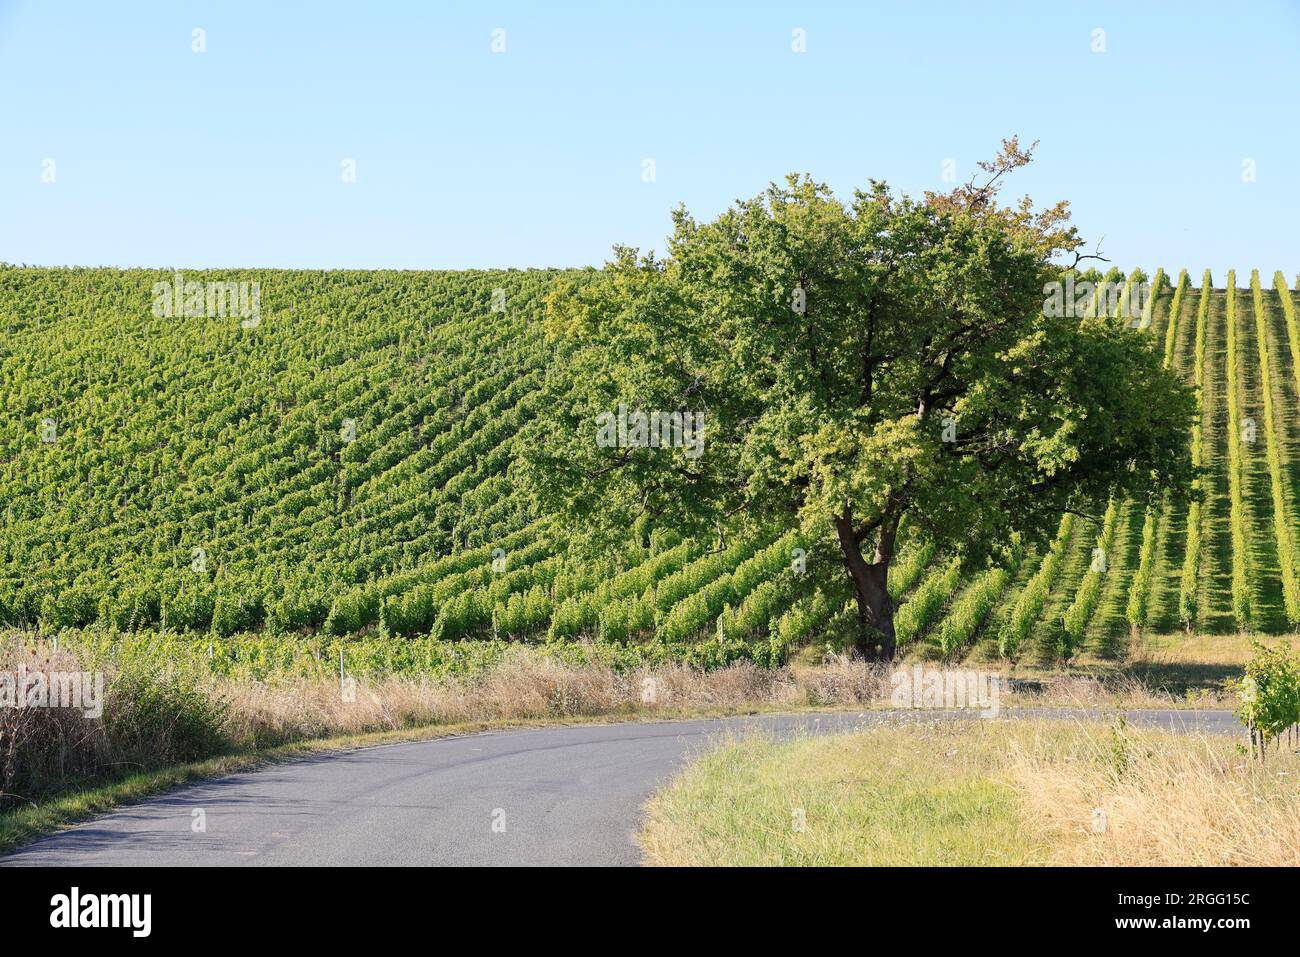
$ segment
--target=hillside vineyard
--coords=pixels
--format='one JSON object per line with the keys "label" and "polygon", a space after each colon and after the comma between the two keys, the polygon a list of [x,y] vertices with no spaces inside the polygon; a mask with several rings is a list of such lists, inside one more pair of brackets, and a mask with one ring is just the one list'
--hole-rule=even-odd
{"label": "hillside vineyard", "polygon": [[[543,299],[557,272],[228,271],[184,273],[0,266],[0,360],[4,415],[0,425],[0,625],[46,630],[79,629],[115,642],[146,640],[254,669],[285,661],[328,659],[338,647],[376,667],[446,670],[482,649],[520,640],[606,646],[611,654],[716,664],[742,657],[777,663],[791,645],[829,634],[852,617],[845,593],[820,591],[800,569],[806,543],[782,528],[746,541],[691,541],[664,530],[593,558],[570,550],[565,527],[536,512],[513,471],[521,425],[543,414],[537,389],[550,364],[564,361],[542,334]],[[1206,470],[1199,504],[1100,502],[1092,517],[1068,515],[1046,548],[1015,550],[1005,566],[975,569],[907,541],[890,571],[901,648],[923,643],[949,658],[1120,656],[1134,630],[1279,633],[1300,626],[1297,511],[1300,482],[1300,334],[1293,292],[1282,274],[1192,278],[1158,271],[1139,319],[1167,363],[1201,388],[1192,455]]]}

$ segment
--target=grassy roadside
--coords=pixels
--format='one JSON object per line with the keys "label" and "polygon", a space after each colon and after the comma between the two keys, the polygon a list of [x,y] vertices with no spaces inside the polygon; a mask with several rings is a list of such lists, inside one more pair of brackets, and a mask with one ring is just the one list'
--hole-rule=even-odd
{"label": "grassy roadside", "polygon": [[803,739],[778,745],[761,737],[734,741],[704,756],[650,802],[641,841],[648,863],[663,865],[782,866],[867,865],[1020,865],[1044,862],[1047,844],[1045,835],[1023,832],[1013,789],[984,773],[990,759],[984,737],[939,726],[911,725],[905,728],[880,728],[861,734]]}
{"label": "grassy roadside", "polygon": [[[52,786],[25,799],[11,787],[11,807],[0,812],[0,853],[91,816],[188,782],[314,753],[499,728],[600,721],[667,720],[782,711],[890,708],[890,670],[838,659],[771,670],[744,663],[706,673],[677,664],[624,672],[595,666],[571,667],[520,649],[499,667],[462,679],[425,682],[392,678],[357,687],[354,701],[343,701],[337,684],[329,682],[237,682],[184,684],[184,697],[158,697],[155,674],[106,702],[105,720],[132,714],[128,735],[105,733],[101,740],[89,741],[81,719],[15,728],[27,738],[28,767],[48,768]],[[1230,705],[1220,696],[1177,697],[1123,675],[1043,673],[1014,686],[1002,696],[1002,707],[1078,707],[1119,708]],[[175,715],[197,705],[205,722],[220,721],[203,740],[225,742],[216,749],[196,753],[162,747],[175,738]],[[86,750],[80,769],[66,774],[70,743]],[[141,690],[149,692],[150,710],[143,711],[134,703]],[[125,766],[139,769],[123,777],[118,770]]]}
{"label": "grassy roadside", "polygon": [[[25,844],[99,815],[181,786],[287,760],[325,753],[496,730],[563,725],[685,720],[765,713],[791,713],[842,709],[868,711],[889,707],[888,701],[865,701],[853,703],[754,702],[747,704],[633,710],[620,713],[528,719],[475,721],[457,724],[428,725],[391,730],[336,735],[260,749],[254,749],[132,773],[116,780],[91,785],[0,812],[0,854],[5,854]],[[1093,698],[1047,696],[1033,701],[1031,705],[1071,707],[1095,702]],[[1130,699],[1122,707],[1141,706]]]}
{"label": "grassy roadside", "polygon": [[849,735],[777,743],[759,737],[725,743],[689,767],[650,802],[640,840],[648,863],[660,865],[1047,865],[1297,865],[1300,861],[1300,755],[1280,748],[1263,766],[1246,758],[1239,741],[1109,726],[1054,722],[990,721],[879,728]]}

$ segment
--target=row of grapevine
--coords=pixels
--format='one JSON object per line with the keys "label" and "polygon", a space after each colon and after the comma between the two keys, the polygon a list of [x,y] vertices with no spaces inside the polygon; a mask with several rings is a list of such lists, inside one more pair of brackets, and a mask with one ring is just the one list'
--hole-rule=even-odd
{"label": "row of grapevine", "polygon": [[[1059,657],[1066,660],[1072,657],[1082,642],[1085,630],[1092,618],[1101,595],[1104,577],[1112,551],[1119,505],[1112,497],[1108,504],[1101,532],[1088,569],[1077,585],[1074,596],[1063,617],[1062,626],[1056,636],[1056,650]],[[1125,281],[1117,308],[1109,315],[1112,320],[1122,320],[1136,276],[1131,272]]]}
{"label": "row of grapevine", "polygon": [[[1149,505],[1145,510],[1137,567],[1130,585],[1125,612],[1125,617],[1131,628],[1139,631],[1146,625],[1152,584],[1158,526],[1167,520],[1168,505],[1167,498],[1159,506]],[[1163,363],[1166,368],[1172,367],[1181,305],[1189,280],[1187,269],[1181,269],[1167,317],[1163,350]],[[1155,291],[1148,303],[1155,302]],[[1164,271],[1159,269],[1157,276],[1162,277]]]}
{"label": "row of grapevine", "polygon": [[1258,270],[1253,270],[1251,277],[1254,316],[1258,343],[1267,463],[1269,472],[1275,536],[1286,618],[1292,628],[1300,626],[1300,583],[1297,579],[1296,555],[1293,531],[1288,520],[1279,437],[1276,430],[1273,397],[1273,383],[1263,296]]}
{"label": "row of grapevine", "polygon": [[1058,639],[1058,652],[1063,661],[1072,658],[1082,642],[1086,627],[1091,620],[1101,593],[1104,578],[1107,573],[1114,540],[1119,508],[1117,501],[1112,499],[1108,505],[1092,555],[1092,560],[1071,604],[1063,617],[1062,626]]}
{"label": "row of grapevine", "polygon": [[[1287,286],[1281,270],[1274,273],[1274,287],[1282,309],[1293,375],[1295,382],[1295,395],[1300,398],[1300,325],[1291,291]],[[1295,584],[1300,577],[1300,555],[1296,554],[1296,532],[1291,526],[1291,513],[1284,511],[1275,511],[1275,521],[1286,525],[1290,544],[1288,550],[1291,554],[1290,565],[1280,553],[1279,558],[1283,566],[1283,573]],[[1287,603],[1288,618],[1294,627],[1297,623],[1291,617],[1291,605]]]}
{"label": "row of grapevine", "polygon": [[1284,315],[1291,355],[1293,360],[1293,374],[1296,380],[1296,392],[1300,396],[1300,322],[1297,318],[1296,309],[1291,293],[1286,284],[1283,274],[1280,270],[1275,272],[1274,279],[1274,287],[1279,297]]}
{"label": "row of grapevine", "polygon": [[936,643],[946,657],[954,657],[962,650],[968,647],[1018,570],[1023,557],[1023,552],[1018,543],[1013,546],[1007,563],[986,570],[959,596],[937,630]]}
{"label": "row of grapevine", "polygon": [[959,559],[955,558],[931,572],[902,603],[895,616],[895,634],[897,647],[904,648],[921,635],[932,624],[936,621],[946,602],[955,589],[960,578],[961,564]]}
{"label": "row of grapevine", "polygon": [[1239,393],[1240,385],[1237,364],[1238,359],[1235,272],[1229,269],[1227,279],[1226,298],[1227,347],[1226,368],[1228,470],[1231,546],[1231,594],[1233,615],[1238,627],[1244,630],[1250,628],[1251,616],[1250,569],[1244,483],[1243,441],[1239,431],[1242,427]]}
{"label": "row of grapevine", "polygon": [[933,542],[927,541],[913,548],[907,548],[891,566],[888,571],[888,587],[891,595],[900,596],[911,590],[934,558],[935,548]]}
{"label": "row of grapevine", "polygon": [[1156,300],[1161,290],[1168,280],[1163,268],[1159,267],[1150,283],[1147,295],[1143,304],[1142,311],[1138,327],[1144,329],[1149,329],[1152,324]]}
{"label": "row of grapevine", "polygon": [[[1203,484],[1199,477],[1194,481],[1193,494],[1187,517],[1186,539],[1179,591],[1179,617],[1189,630],[1197,619],[1203,525],[1201,517]],[[1197,416],[1193,425],[1191,456],[1193,468],[1201,469],[1204,457],[1203,444],[1204,377],[1206,357],[1206,335],[1210,297],[1213,289],[1210,270],[1206,269],[1203,275],[1197,312],[1193,365],[1195,386],[1197,395]]]}
{"label": "row of grapevine", "polygon": [[998,640],[999,654],[1007,658],[1015,658],[1034,625],[1038,621],[1047,598],[1059,577],[1065,561],[1066,551],[1072,536],[1076,519],[1074,514],[1068,512],[1062,519],[1056,535],[1036,572],[1018,595],[1009,615],[1002,628]]}
{"label": "row of grapevine", "polygon": [[835,598],[820,591],[794,602],[776,621],[773,627],[774,637],[782,646],[791,646],[808,638],[818,631],[833,630],[856,618],[856,611],[850,602]]}
{"label": "row of grapevine", "polygon": [[1155,559],[1157,528],[1160,517],[1165,508],[1163,504],[1159,506],[1148,506],[1144,513],[1138,557],[1138,564],[1130,583],[1125,610],[1125,618],[1132,629],[1140,631],[1146,623],[1149,599],[1152,583],[1152,570]]}

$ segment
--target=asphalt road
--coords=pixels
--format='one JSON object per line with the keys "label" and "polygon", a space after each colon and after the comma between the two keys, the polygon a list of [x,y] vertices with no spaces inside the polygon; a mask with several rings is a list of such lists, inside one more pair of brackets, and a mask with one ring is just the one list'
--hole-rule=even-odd
{"label": "asphalt road", "polygon": [[[782,737],[800,734],[842,732],[885,722],[931,720],[943,713],[875,711],[763,716],[685,721],[566,726],[491,732],[360,749],[287,762],[184,787],[44,838],[0,860],[0,865],[281,865],[635,865],[640,860],[635,838],[644,801],[693,754],[729,736],[759,731]],[[1218,711],[1128,711],[1131,723],[1185,731],[1229,733],[1241,730],[1231,713]],[[1095,711],[1004,711],[1005,716],[1088,720],[1100,717]]]}

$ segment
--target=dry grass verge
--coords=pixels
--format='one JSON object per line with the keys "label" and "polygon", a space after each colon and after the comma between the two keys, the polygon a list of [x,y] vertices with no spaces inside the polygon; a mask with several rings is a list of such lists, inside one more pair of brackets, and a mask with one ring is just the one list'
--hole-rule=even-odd
{"label": "dry grass verge", "polygon": [[1300,753],[1277,748],[1264,763],[1251,760],[1238,741],[1204,737],[1175,738],[1120,727],[1107,732],[1082,728],[1069,741],[1039,735],[1012,742],[1007,776],[1022,798],[1023,813],[1036,829],[1054,835],[1053,863],[1113,866],[1164,865],[1203,866],[1294,866],[1300,863]]}
{"label": "dry grass verge", "polygon": [[[329,735],[445,724],[596,717],[671,716],[763,710],[850,707],[879,708],[890,707],[892,669],[834,657],[820,666],[768,669],[743,661],[709,672],[676,663],[621,671],[598,665],[574,666],[561,663],[521,646],[497,668],[463,677],[424,681],[389,679],[357,687],[354,701],[344,701],[336,684],[326,682],[220,683],[213,690],[228,707],[231,736],[243,746],[260,746]],[[1012,682],[1000,698],[1001,707],[1049,707],[1107,709],[1172,708],[1188,703],[1125,676],[1102,678],[1051,674],[1031,682]],[[1224,701],[1200,699],[1196,704],[1209,707]]]}
{"label": "dry grass verge", "polygon": [[1179,735],[1092,723],[997,720],[880,727],[851,734],[778,743],[761,737],[729,742],[699,759],[650,802],[641,841],[648,863],[666,865],[907,865],[1052,864],[1116,866],[1145,865],[1300,865],[1300,754],[1277,748],[1265,765],[1247,758],[1240,738]]}
{"label": "dry grass verge", "polygon": [[164,665],[115,667],[104,663],[85,665],[73,653],[44,645],[7,644],[0,649],[0,672],[51,675],[105,667],[102,717],[90,718],[71,708],[0,708],[0,807],[31,806],[51,797],[153,771],[227,755],[250,754],[303,741],[423,728],[500,726],[529,721],[663,717],[870,704],[888,687],[885,672],[843,660],[800,676],[787,669],[768,670],[746,662],[705,673],[678,663],[621,672],[609,667],[568,665],[526,646],[513,650],[498,667],[462,677],[421,680],[393,678],[344,688],[331,681],[286,680],[270,683],[220,680]]}
{"label": "dry grass verge", "polygon": [[[429,726],[595,717],[674,716],[781,709],[890,706],[891,669],[833,657],[817,666],[766,669],[744,661],[708,672],[677,663],[619,671],[603,665],[569,665],[528,646],[519,646],[494,668],[464,676],[435,679],[390,678],[358,686],[347,696],[336,682],[315,680],[243,681],[216,679],[164,664],[107,666],[103,719],[87,720],[78,713],[57,709],[0,709],[0,805],[25,802],[119,774],[326,737]],[[1180,702],[1133,679],[1049,675],[1035,681],[1011,682],[1002,695],[1001,706],[1124,708],[1177,706]],[[66,650],[11,644],[0,650],[0,671],[81,671],[84,664]]]}
{"label": "dry grass verge", "polygon": [[649,803],[640,841],[647,863],[664,866],[943,866],[1022,865],[1043,862],[1046,844],[1023,826],[1014,789],[987,773],[997,758],[998,740],[988,733],[992,722],[934,722],[872,728],[867,732],[775,742],[761,735],[728,742],[701,757]]}

